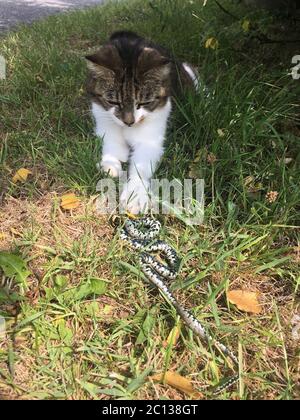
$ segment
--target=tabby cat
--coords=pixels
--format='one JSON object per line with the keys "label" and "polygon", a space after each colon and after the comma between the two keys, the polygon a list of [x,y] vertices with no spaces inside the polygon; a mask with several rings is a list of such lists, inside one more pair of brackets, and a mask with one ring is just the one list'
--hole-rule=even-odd
{"label": "tabby cat", "polygon": [[149,191],[151,178],[162,156],[167,124],[172,106],[172,96],[181,92],[186,87],[197,87],[197,79],[195,71],[188,65],[177,61],[167,50],[144,39],[133,32],[125,31],[120,31],[113,34],[108,41],[96,52],[86,57],[89,71],[87,90],[92,102],[92,111],[96,125],[95,134],[103,139],[102,159],[98,167],[112,176],[117,177],[122,169],[122,162],[129,162],[129,176],[120,197],[121,205],[134,214],[148,210],[149,201]]}

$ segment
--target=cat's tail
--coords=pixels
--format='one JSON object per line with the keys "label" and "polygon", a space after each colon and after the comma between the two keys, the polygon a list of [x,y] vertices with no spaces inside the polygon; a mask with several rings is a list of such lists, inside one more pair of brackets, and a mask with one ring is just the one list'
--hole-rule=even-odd
{"label": "cat's tail", "polygon": [[196,91],[199,91],[200,87],[200,83],[199,76],[197,70],[187,63],[182,63],[184,69],[192,81]]}
{"label": "cat's tail", "polygon": [[193,85],[197,93],[202,92],[206,98],[211,97],[211,93],[207,86],[201,81],[199,74],[195,67],[194,67],[187,63],[182,63],[183,68]]}

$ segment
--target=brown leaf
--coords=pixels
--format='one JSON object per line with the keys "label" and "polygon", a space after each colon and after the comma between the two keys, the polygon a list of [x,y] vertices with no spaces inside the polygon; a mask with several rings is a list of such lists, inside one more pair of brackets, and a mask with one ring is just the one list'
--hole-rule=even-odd
{"label": "brown leaf", "polygon": [[229,302],[236,305],[238,309],[242,310],[243,311],[252,313],[257,314],[261,313],[261,307],[258,301],[258,293],[256,292],[247,291],[243,290],[232,290],[227,293],[227,297]]}
{"label": "brown leaf", "polygon": [[169,385],[190,396],[191,397],[198,399],[202,398],[203,396],[200,392],[194,389],[192,383],[187,378],[183,377],[177,373],[172,371],[168,371],[164,374],[162,373],[151,376],[151,380],[158,382],[162,382]]}

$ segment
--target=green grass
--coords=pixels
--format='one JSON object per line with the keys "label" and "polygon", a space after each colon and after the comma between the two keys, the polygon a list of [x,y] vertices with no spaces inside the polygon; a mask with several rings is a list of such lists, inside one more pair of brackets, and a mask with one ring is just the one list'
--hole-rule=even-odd
{"label": "green grass", "polygon": [[[173,286],[178,299],[186,304],[217,338],[239,354],[241,375],[239,387],[223,393],[218,398],[265,399],[299,399],[299,349],[292,337],[292,317],[299,312],[299,142],[300,134],[299,103],[300,83],[288,75],[293,55],[299,54],[296,44],[261,44],[255,37],[259,30],[276,39],[288,37],[279,33],[280,25],[270,15],[253,13],[235,6],[235,14],[251,21],[254,29],[244,34],[240,22],[225,14],[212,1],[202,8],[202,1],[167,0],[147,1],[133,0],[54,17],[11,33],[0,39],[0,52],[8,61],[7,79],[0,82],[0,189],[0,250],[15,251],[26,261],[32,273],[23,288],[17,285],[13,289],[22,299],[1,300],[0,314],[7,320],[7,335],[0,340],[0,395],[7,398],[147,398],[184,398],[183,394],[166,385],[154,384],[148,376],[166,370],[174,370],[193,381],[204,392],[205,398],[213,398],[209,388],[232,371],[223,358],[198,340],[183,326],[177,347],[165,348],[162,344],[178,320],[173,308],[143,282],[135,260],[114,234],[106,218],[95,215],[91,200],[99,176],[94,169],[100,153],[84,91],[86,72],[83,56],[106,39],[110,32],[122,28],[133,30],[167,46],[180,58],[199,66],[201,77],[209,88],[210,96],[199,94],[180,103],[171,121],[164,158],[157,177],[184,178],[191,174],[205,180],[205,220],[203,226],[187,226],[178,219],[163,217],[163,237],[176,248],[182,257],[181,274]],[[260,292],[263,310],[260,315],[248,315],[227,303],[226,290],[240,288]],[[83,205],[70,216],[60,210],[58,196],[72,189],[82,196]],[[31,168],[33,174],[27,184],[15,185],[10,180],[19,167]],[[218,50],[204,49],[204,42],[208,37],[216,37],[219,42]],[[273,204],[265,197],[272,191],[279,193]],[[231,11],[234,3],[226,2]]]}

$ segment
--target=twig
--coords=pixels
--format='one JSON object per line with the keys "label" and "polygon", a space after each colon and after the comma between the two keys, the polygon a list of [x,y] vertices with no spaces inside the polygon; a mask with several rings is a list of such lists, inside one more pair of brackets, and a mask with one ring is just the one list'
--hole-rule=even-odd
{"label": "twig", "polygon": [[224,7],[222,4],[220,4],[218,0],[215,0],[215,2],[222,11],[230,16],[234,19],[236,20],[240,20],[239,17],[236,16],[226,9]]}

